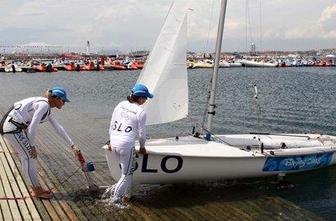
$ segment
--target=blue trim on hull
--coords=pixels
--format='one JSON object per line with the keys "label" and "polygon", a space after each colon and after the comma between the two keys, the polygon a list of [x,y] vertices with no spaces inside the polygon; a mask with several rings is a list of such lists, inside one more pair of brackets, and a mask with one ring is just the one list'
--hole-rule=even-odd
{"label": "blue trim on hull", "polygon": [[331,162],[333,154],[333,152],[329,152],[331,153],[311,154],[307,155],[278,157],[277,156],[273,157],[269,157],[267,158],[263,168],[263,171],[270,171],[268,172],[277,171],[291,171],[306,170],[315,169],[328,166]]}

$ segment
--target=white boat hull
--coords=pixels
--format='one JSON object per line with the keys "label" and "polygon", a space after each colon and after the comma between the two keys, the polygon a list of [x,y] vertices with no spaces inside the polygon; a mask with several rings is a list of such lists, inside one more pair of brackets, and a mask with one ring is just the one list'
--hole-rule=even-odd
{"label": "white boat hull", "polygon": [[[4,71],[5,69],[5,72],[9,73],[7,72],[13,72],[13,68],[11,64],[10,66],[5,67]],[[15,72],[22,72],[22,68],[17,66],[16,64],[15,66]]]}
{"label": "white boat hull", "polygon": [[242,63],[243,66],[248,67],[278,67],[278,63],[261,62],[247,60],[241,60],[238,62]]}
{"label": "white boat hull", "polygon": [[[251,141],[254,135],[222,135],[221,137],[231,142],[236,142],[236,146],[210,141],[205,141],[199,138],[187,137],[183,137],[178,140],[170,139],[149,140],[147,147],[148,154],[144,156],[139,154],[137,156],[137,164],[133,178],[135,183],[174,183],[192,181],[197,181],[219,179],[229,179],[255,177],[259,177],[273,175],[306,171],[325,167],[334,164],[336,161],[334,154],[336,147],[335,143],[328,143],[328,145],[318,145],[314,146],[316,142],[311,140],[301,147],[296,148],[280,149],[271,148],[265,149],[262,154],[260,149],[256,148],[256,142],[249,142],[252,150],[243,149],[244,146],[242,142]],[[112,151],[106,150],[106,155],[110,171],[114,180],[118,180],[121,176],[121,172],[117,157]],[[298,139],[289,139],[288,143],[294,143],[298,144],[304,140],[299,137]],[[273,137],[275,142],[277,137]],[[238,138],[241,143],[237,143]]]}

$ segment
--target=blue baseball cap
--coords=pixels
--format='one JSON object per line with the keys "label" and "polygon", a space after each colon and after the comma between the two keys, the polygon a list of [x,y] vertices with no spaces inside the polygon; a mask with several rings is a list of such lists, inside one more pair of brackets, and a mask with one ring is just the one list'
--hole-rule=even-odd
{"label": "blue baseball cap", "polygon": [[132,90],[132,94],[136,96],[142,97],[153,98],[154,96],[153,94],[149,92],[147,87],[145,85],[141,84],[138,83],[137,85],[136,83]]}
{"label": "blue baseball cap", "polygon": [[51,90],[52,96],[56,96],[60,98],[65,102],[69,102],[71,101],[67,98],[67,94],[64,88],[63,87],[55,86],[57,87],[53,87]]}

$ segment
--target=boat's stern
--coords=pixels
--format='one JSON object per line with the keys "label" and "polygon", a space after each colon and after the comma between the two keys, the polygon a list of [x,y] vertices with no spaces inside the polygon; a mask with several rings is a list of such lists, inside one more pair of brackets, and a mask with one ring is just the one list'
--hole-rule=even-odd
{"label": "boat's stern", "polygon": [[116,154],[113,151],[109,150],[108,145],[104,145],[102,148],[104,149],[108,166],[112,177],[115,181],[118,181],[121,176],[121,171],[119,163],[119,161]]}

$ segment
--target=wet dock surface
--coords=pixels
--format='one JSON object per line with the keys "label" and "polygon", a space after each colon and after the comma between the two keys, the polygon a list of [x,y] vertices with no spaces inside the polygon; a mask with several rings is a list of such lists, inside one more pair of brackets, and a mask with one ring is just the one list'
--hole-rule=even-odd
{"label": "wet dock surface", "polygon": [[[18,158],[11,147],[0,136],[1,152],[1,186],[0,193],[1,213],[0,220],[109,220],[315,220],[325,220],[319,216],[298,206],[274,194],[275,185],[271,184],[270,179],[256,180],[247,183],[234,181],[226,182],[207,182],[172,185],[146,185],[135,187],[134,198],[124,209],[110,204],[101,199],[102,192],[90,192],[87,188],[87,183],[78,163],[70,148],[66,146],[49,125],[45,124],[39,128],[38,143],[38,164],[40,181],[43,187],[53,190],[55,197],[51,200],[40,200],[30,196],[26,179],[22,174],[21,165]],[[98,147],[94,147],[94,138],[78,129],[70,129],[69,132],[87,158],[91,161],[96,162],[96,171],[91,175],[98,186],[106,186],[114,183],[109,173],[102,150]]]}

